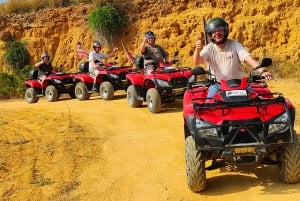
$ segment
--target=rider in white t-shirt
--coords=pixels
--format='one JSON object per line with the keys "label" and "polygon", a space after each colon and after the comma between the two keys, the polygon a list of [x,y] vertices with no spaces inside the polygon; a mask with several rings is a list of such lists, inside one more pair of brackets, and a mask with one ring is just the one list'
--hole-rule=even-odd
{"label": "rider in white t-shirt", "polygon": [[[250,54],[243,46],[242,44],[235,40],[228,39],[229,30],[228,23],[222,18],[217,17],[212,19],[207,23],[206,30],[211,42],[203,48],[203,42],[199,38],[196,42],[196,46],[193,57],[194,61],[196,65],[203,63],[208,63],[211,73],[215,75],[217,80],[219,81],[222,79],[228,80],[231,79],[241,79],[243,75],[243,70],[241,62],[246,62],[254,68],[259,64]],[[220,89],[218,84],[210,86],[208,94],[208,98],[212,97]],[[263,68],[257,70],[267,79],[272,79],[272,75]]]}
{"label": "rider in white t-shirt", "polygon": [[99,72],[99,71],[97,68],[104,65],[104,60],[109,58],[113,56],[118,49],[118,48],[113,49],[113,51],[109,54],[107,54],[100,52],[102,47],[101,43],[99,41],[95,41],[93,44],[93,47],[94,51],[90,52],[89,57],[89,72],[94,75],[94,81],[92,90],[95,91],[96,89],[96,79]]}

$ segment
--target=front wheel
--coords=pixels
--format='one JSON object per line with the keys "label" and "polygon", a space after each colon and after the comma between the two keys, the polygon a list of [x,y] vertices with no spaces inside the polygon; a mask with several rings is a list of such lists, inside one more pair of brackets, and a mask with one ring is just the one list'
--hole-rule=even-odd
{"label": "front wheel", "polygon": [[300,148],[298,136],[295,132],[293,136],[294,137],[294,141],[293,143],[286,146],[286,148],[281,151],[281,163],[278,167],[279,177],[282,182],[286,183],[291,184],[299,182],[300,178]]}
{"label": "front wheel", "polygon": [[39,99],[39,98],[36,93],[36,90],[34,88],[30,87],[31,88],[27,88],[25,92],[25,98],[27,102],[31,104],[33,103],[37,103]]}
{"label": "front wheel", "polygon": [[161,100],[158,90],[154,88],[150,88],[150,90],[149,88],[146,94],[146,98],[147,104],[149,111],[153,113],[157,113],[161,111]]}
{"label": "front wheel", "polygon": [[190,135],[185,140],[185,153],[186,165],[187,183],[189,188],[194,192],[200,192],[205,190],[206,188],[206,179],[205,164],[205,160],[201,158],[202,153],[201,152],[201,151],[196,150],[195,142],[194,138]]}
{"label": "front wheel", "polygon": [[113,86],[110,82],[106,81],[102,83],[101,83],[99,91],[101,97],[105,100],[112,100],[114,97],[114,90]]}
{"label": "front wheel", "polygon": [[130,107],[138,107],[142,105],[143,101],[144,100],[139,100],[138,97],[138,95],[134,86],[132,85],[130,85],[127,89],[127,97],[128,103]]}
{"label": "front wheel", "polygon": [[90,94],[88,92],[87,88],[85,84],[81,82],[80,82],[78,83],[77,83],[74,90],[76,98],[81,101],[83,100],[87,100],[90,96]]}
{"label": "front wheel", "polygon": [[58,92],[56,88],[54,87],[56,86],[50,85],[46,88],[45,93],[46,99],[50,102],[54,102],[58,100]]}

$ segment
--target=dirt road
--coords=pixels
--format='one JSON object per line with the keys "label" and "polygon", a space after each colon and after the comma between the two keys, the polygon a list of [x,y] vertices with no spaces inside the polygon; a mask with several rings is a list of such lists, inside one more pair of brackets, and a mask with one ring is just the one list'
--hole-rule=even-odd
{"label": "dirt road", "polygon": [[[22,100],[0,101],[0,200],[33,201],[37,200],[82,201],[190,201],[194,200],[221,201],[255,201],[259,200],[270,201],[285,201],[298,200],[300,195],[300,184],[288,185],[279,182],[276,167],[269,166],[246,167],[242,169],[232,168],[224,168],[207,172],[208,188],[204,193],[198,194],[192,193],[188,188],[186,183],[182,110],[180,101],[170,105],[160,114],[151,114],[145,106],[141,108],[130,108],[127,103],[125,92],[119,92],[113,101],[104,101],[98,96],[93,96],[90,100],[84,101],[72,100],[67,97],[57,102],[51,103],[42,98],[35,104],[29,104]],[[287,81],[277,82],[273,81],[269,84],[272,90],[281,91],[293,101],[297,108],[300,108],[299,83]],[[298,112],[296,122],[296,128],[299,134],[300,116]]]}

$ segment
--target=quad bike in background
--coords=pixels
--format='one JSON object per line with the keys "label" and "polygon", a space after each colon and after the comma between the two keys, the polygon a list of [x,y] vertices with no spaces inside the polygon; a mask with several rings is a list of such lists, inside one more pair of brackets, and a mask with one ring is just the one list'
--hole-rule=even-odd
{"label": "quad bike in background", "polygon": [[[219,83],[211,74],[200,67],[195,67],[187,89],[184,95],[183,106],[183,110],[185,141],[185,153],[187,180],[188,186],[194,193],[206,190],[206,170],[216,169],[228,165],[277,165],[280,180],[285,183],[297,183],[300,179],[300,149],[298,137],[294,129],[295,113],[295,109],[292,103],[280,93],[271,92],[262,76],[256,75],[255,70],[262,67],[267,67],[271,65],[272,59],[264,58],[258,67],[251,71],[249,77],[236,80],[221,80]],[[220,85],[220,90],[211,98],[207,98],[208,87],[217,83]],[[212,160],[211,166],[205,166],[207,160]],[[204,79],[200,77],[204,74],[210,74]]]}
{"label": "quad bike in background", "polygon": [[96,90],[92,90],[94,81],[94,75],[90,74],[88,68],[89,70],[89,65],[88,61],[83,63],[79,64],[79,72],[74,76],[75,90],[75,95],[77,99],[81,101],[86,100],[90,98],[91,94],[95,93],[99,93],[101,97],[105,100],[112,100],[114,97],[114,92],[117,90],[126,90],[128,86],[128,83],[126,79],[126,74],[134,70],[128,66],[118,66],[114,64],[110,64],[104,65],[98,68],[99,72],[97,76],[96,83]]}
{"label": "quad bike in background", "polygon": [[[143,68],[143,64],[142,57],[137,57],[138,65],[139,71],[134,72],[127,74],[127,79],[129,83],[129,86],[127,90],[127,98],[129,106],[134,107],[138,107],[142,105],[144,101],[145,101],[150,112],[155,113],[159,113],[162,109],[162,104],[174,102],[177,99],[182,99],[185,91],[187,87],[188,79],[191,75],[191,68],[187,67],[176,68],[171,65],[163,63],[158,64],[154,63],[148,65],[155,65],[156,69],[149,74],[145,73]],[[172,64],[176,63],[178,61],[172,61]]]}
{"label": "quad bike in background", "polygon": [[39,98],[40,97],[45,96],[48,101],[50,102],[54,102],[58,100],[61,93],[62,94],[67,93],[69,94],[71,98],[75,98],[73,78],[74,74],[70,73],[64,73],[56,71],[52,71],[48,73],[47,77],[45,78],[43,82],[38,77],[38,71],[36,68],[35,70],[31,70],[29,73],[30,78],[26,80],[25,81],[26,90],[25,93],[25,98],[28,103],[34,103],[38,102]]}

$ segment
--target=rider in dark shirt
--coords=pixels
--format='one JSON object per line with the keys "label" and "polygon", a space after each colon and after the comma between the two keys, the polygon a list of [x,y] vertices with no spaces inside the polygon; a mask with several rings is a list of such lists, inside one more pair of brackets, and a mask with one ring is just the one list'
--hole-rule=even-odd
{"label": "rider in dark shirt", "polygon": [[48,53],[43,53],[41,57],[42,59],[42,60],[35,64],[35,67],[39,68],[38,69],[38,78],[42,80],[43,81],[48,74],[52,71],[52,66],[50,62],[49,61],[49,57]]}

